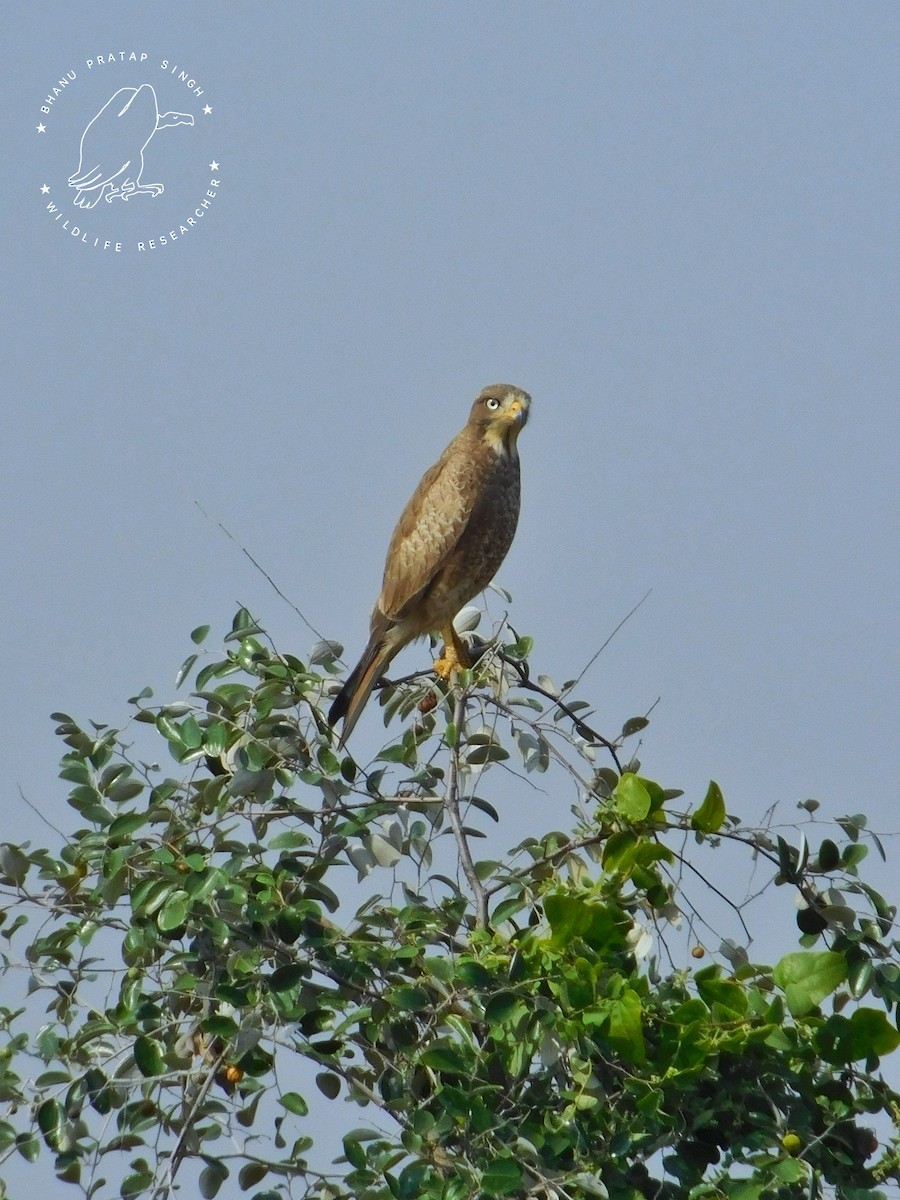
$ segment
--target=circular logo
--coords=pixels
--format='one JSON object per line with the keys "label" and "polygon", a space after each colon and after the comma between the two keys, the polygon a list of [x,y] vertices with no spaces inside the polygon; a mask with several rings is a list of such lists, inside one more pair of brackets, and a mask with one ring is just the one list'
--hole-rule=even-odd
{"label": "circular logo", "polygon": [[39,146],[40,177],[34,188],[53,234],[99,253],[154,256],[197,236],[213,217],[221,186],[220,164],[216,154],[216,110],[205,81],[198,79],[185,65],[140,49],[99,52],[73,65],[52,81],[38,107],[35,134]]}

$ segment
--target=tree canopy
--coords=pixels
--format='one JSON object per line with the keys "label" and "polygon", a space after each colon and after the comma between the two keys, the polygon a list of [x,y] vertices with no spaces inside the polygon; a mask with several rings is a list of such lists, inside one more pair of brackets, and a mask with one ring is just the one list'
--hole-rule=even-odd
{"label": "tree canopy", "polygon": [[[810,800],[783,827],[746,825],[731,813],[717,784],[693,798],[654,782],[627,752],[648,721],[632,717],[615,737],[599,733],[580,678],[560,684],[531,674],[532,642],[503,625],[449,690],[426,671],[380,689],[388,744],[366,765],[340,744],[323,715],[335,690],[341,646],[321,640],[304,660],[278,651],[245,609],[239,611],[220,651],[206,652],[207,626],[193,631],[194,649],[177,674],[185,699],[160,705],[145,688],[122,729],[53,714],[66,747],[60,773],[77,819],[61,851],[1,844],[0,1179],[49,1171],[87,1197],[164,1197],[177,1190],[323,1200],[462,1200],[469,1197],[764,1200],[821,1195],[873,1200],[898,1180],[900,1097],[881,1075],[881,1061],[898,1047],[899,967],[893,908],[860,874],[869,846],[882,847],[859,813],[826,825]],[[714,881],[709,865],[725,861],[727,882],[744,869],[783,916],[784,944],[773,964],[754,961],[747,891]],[[516,833],[515,797],[541,788],[556,826],[523,838]],[[705,904],[730,911],[737,936],[716,937]],[[490,846],[518,843],[487,858],[478,849],[490,829]]]}

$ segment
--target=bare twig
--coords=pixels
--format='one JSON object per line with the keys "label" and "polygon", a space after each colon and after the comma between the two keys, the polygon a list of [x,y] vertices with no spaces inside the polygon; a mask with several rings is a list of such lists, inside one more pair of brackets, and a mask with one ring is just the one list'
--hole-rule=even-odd
{"label": "bare twig", "polygon": [[623,770],[617,753],[621,743],[609,740],[591,727],[559,697],[531,680],[526,664],[498,650],[498,657],[515,670],[519,678],[519,685],[525,690],[532,691],[551,701],[558,708],[574,723],[576,733],[602,746],[608,750],[620,774]]}
{"label": "bare twig", "polygon": [[69,837],[64,833],[45,816],[27,797],[19,785],[17,788],[21,801],[25,804],[39,817],[41,821],[62,838],[64,842],[68,843]]}
{"label": "bare twig", "polygon": [[232,543],[236,545],[273,588],[277,595],[289,605],[312,633],[321,640],[325,640],[324,635],[317,630],[292,600],[281,590],[272,577],[253,556],[232,534],[224,524],[208,514],[199,502],[195,499],[194,504],[207,519],[213,521]]}
{"label": "bare twig", "polygon": [[483,885],[477,875],[461,820],[459,806],[459,769],[460,737],[465,718],[466,692],[460,686],[455,697],[453,722],[456,736],[451,752],[445,797],[445,806],[453,833],[456,839],[463,871],[472,890],[476,911],[476,928],[487,928],[487,901]]}
{"label": "bare twig", "polygon": [[[726,894],[713,884],[711,880],[697,868],[683,855],[677,851],[672,851],[682,867],[692,872],[710,891],[731,908],[739,920],[748,945],[753,939],[742,912],[742,906],[729,898]],[[708,929],[712,928],[695,907],[691,905],[697,917]]]}
{"label": "bare twig", "polygon": [[199,1110],[227,1054],[224,1047],[213,1063],[211,1063],[183,1121],[181,1130],[166,1171],[166,1176],[157,1187],[154,1193],[154,1200],[163,1200],[171,1193],[177,1173],[187,1152],[187,1140],[196,1123]]}
{"label": "bare twig", "polygon": [[519,879],[524,879],[546,865],[557,866],[568,857],[585,848],[601,844],[608,838],[608,830],[597,834],[567,842],[554,851],[510,872],[485,890],[486,896],[490,896],[505,889],[512,882]]}
{"label": "bare twig", "polygon": [[652,591],[651,587],[644,595],[619,622],[594,654],[588,661],[574,680],[573,679],[569,692],[578,685],[593,664],[622,628],[646,601]]}

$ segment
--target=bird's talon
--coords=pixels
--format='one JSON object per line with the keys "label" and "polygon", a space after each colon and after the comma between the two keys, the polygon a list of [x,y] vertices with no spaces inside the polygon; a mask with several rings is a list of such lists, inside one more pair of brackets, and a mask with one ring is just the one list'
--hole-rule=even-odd
{"label": "bird's talon", "polygon": [[462,665],[455,660],[448,657],[442,657],[434,662],[434,671],[444,682],[449,682],[453,672]]}

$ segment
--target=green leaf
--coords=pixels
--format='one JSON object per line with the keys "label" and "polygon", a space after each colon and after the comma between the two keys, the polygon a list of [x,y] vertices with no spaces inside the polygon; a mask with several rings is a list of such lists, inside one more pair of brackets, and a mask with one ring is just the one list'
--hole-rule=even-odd
{"label": "green leaf", "polygon": [[699,994],[711,1009],[719,1010],[715,1015],[729,1019],[739,1018],[746,1015],[748,1006],[747,994],[745,989],[741,984],[720,978],[721,972],[719,966],[710,966],[695,973],[695,982]]}
{"label": "green leaf", "polygon": [[855,999],[861,999],[870,988],[875,973],[871,959],[865,958],[853,963],[848,973],[848,984],[851,993]]}
{"label": "green leaf", "polygon": [[56,1099],[48,1099],[38,1107],[37,1118],[39,1127],[49,1148],[56,1149],[59,1131],[63,1119],[63,1108]]}
{"label": "green leaf", "polygon": [[643,1008],[639,995],[632,989],[626,989],[620,996],[607,1002],[606,1006],[609,1016],[609,1023],[607,1037],[611,1044],[631,1062],[642,1064],[646,1058],[646,1053],[642,1025],[642,1016]]}
{"label": "green leaf", "polygon": [[471,1200],[471,1192],[468,1180],[463,1175],[458,1175],[447,1180],[440,1195],[440,1200]]}
{"label": "green leaf", "polygon": [[426,1194],[423,1189],[425,1183],[432,1171],[430,1164],[424,1161],[414,1161],[405,1166],[400,1174],[395,1194],[399,1200],[423,1200]]}
{"label": "green leaf", "polygon": [[309,1111],[307,1103],[301,1095],[295,1092],[289,1092],[279,1096],[279,1101],[286,1110],[297,1116],[307,1116]]}
{"label": "green leaf", "polygon": [[162,932],[171,932],[183,924],[190,908],[191,900],[187,893],[180,889],[172,892],[161,909],[157,918],[157,924]]}
{"label": "green leaf", "polygon": [[627,772],[620,779],[615,789],[613,797],[616,805],[616,811],[626,820],[632,822],[640,822],[648,816],[651,806],[651,796],[644,784],[636,775]]}
{"label": "green leaf", "polygon": [[511,991],[501,991],[493,995],[485,1005],[484,1014],[485,1020],[492,1025],[501,1025],[507,1022],[513,1017],[517,1018],[524,1010],[524,1003],[518,995]]}
{"label": "green leaf", "polygon": [[544,898],[544,911],[552,932],[554,944],[561,947],[566,945],[587,926],[588,917],[586,901],[582,898],[559,893],[551,893]]}
{"label": "green leaf", "polygon": [[526,903],[522,895],[517,895],[509,898],[500,902],[493,911],[491,915],[491,927],[494,928],[502,924],[515,914],[522,911]]}
{"label": "green leaf", "polygon": [[106,794],[111,801],[118,804],[126,802],[137,797],[145,790],[145,786],[141,781],[132,779],[119,779],[108,790]]}
{"label": "green leaf", "polygon": [[426,1066],[438,1071],[456,1074],[466,1074],[471,1066],[457,1047],[447,1043],[443,1045],[434,1045],[421,1055],[421,1062]]}
{"label": "green leaf", "polygon": [[772,1172],[782,1183],[791,1184],[797,1184],[806,1179],[808,1171],[805,1163],[800,1159],[788,1157],[781,1160],[772,1166]]}
{"label": "green leaf", "polygon": [[50,1070],[40,1074],[35,1080],[35,1087],[39,1091],[65,1083],[71,1082],[72,1075],[68,1071]]}
{"label": "green leaf", "polygon": [[788,843],[780,834],[776,839],[776,847],[778,856],[780,873],[783,881],[790,883],[797,882],[799,877],[798,868],[800,853]]}
{"label": "green leaf", "polygon": [[458,977],[468,986],[483,990],[489,988],[494,982],[494,976],[479,963],[470,959],[459,963],[457,970]]}
{"label": "green leaf", "polygon": [[317,753],[318,764],[327,775],[331,776],[339,774],[341,770],[341,761],[330,747],[322,744]]}
{"label": "green leaf", "polygon": [[489,1195],[499,1196],[506,1195],[521,1189],[523,1180],[522,1169],[514,1159],[505,1157],[493,1160],[484,1171],[481,1182],[482,1189]]}
{"label": "green leaf", "polygon": [[691,827],[699,832],[710,834],[719,830],[724,823],[727,815],[723,796],[719,786],[715,781],[711,781],[704,799],[700,806],[691,816]]}
{"label": "green leaf", "polygon": [[131,1173],[121,1182],[120,1195],[125,1198],[136,1196],[148,1191],[154,1184],[154,1175],[144,1161],[140,1160],[140,1169]]}
{"label": "green leaf", "polygon": [[327,665],[341,658],[345,647],[339,642],[327,639],[322,639],[313,646],[309,655],[309,665]]}
{"label": "green leaf", "polygon": [[177,672],[174,685],[177,690],[181,685],[192,669],[198,658],[198,654],[191,654],[186,658]]}
{"label": "green leaf", "polygon": [[387,997],[389,1003],[400,1010],[412,1012],[427,1010],[431,1002],[431,995],[427,989],[416,985],[396,987]]}
{"label": "green leaf", "polygon": [[477,796],[472,796],[469,800],[470,805],[474,808],[488,816],[494,823],[499,823],[500,819],[499,814],[495,807],[485,800]]}
{"label": "green leaf", "polygon": [[765,1184],[761,1182],[756,1182],[749,1180],[736,1180],[731,1182],[726,1192],[729,1200],[759,1200],[765,1189]]}
{"label": "green leaf", "polygon": [[240,1026],[233,1018],[220,1013],[214,1013],[200,1021],[200,1027],[205,1033],[228,1040],[232,1038],[239,1032]]}
{"label": "green leaf", "polygon": [[240,1170],[238,1176],[238,1183],[242,1191],[248,1190],[264,1179],[269,1172],[269,1168],[265,1163],[259,1162],[247,1162]]}
{"label": "green leaf", "polygon": [[847,965],[843,955],[834,951],[796,952],[784,956],[774,968],[773,977],[777,985],[784,991],[789,1010],[793,1016],[802,1016],[809,1012],[836,989],[846,977]]}
{"label": "green leaf", "polygon": [[40,1153],[40,1144],[37,1138],[32,1134],[21,1133],[17,1136],[15,1140],[16,1149],[20,1155],[30,1163],[34,1163],[37,1159]]}
{"label": "green leaf", "polygon": [[180,728],[180,737],[183,744],[190,749],[197,749],[202,745],[203,739],[202,731],[196,719],[193,715],[189,715],[184,721]]}
{"label": "green leaf", "polygon": [[843,867],[847,870],[855,873],[855,868],[868,856],[868,846],[859,842],[852,845],[846,846],[842,856]]}
{"label": "green leaf", "polygon": [[605,841],[602,862],[604,869],[612,874],[616,871],[628,872],[635,861],[635,852],[641,843],[633,829],[618,829],[616,833],[611,834]]}
{"label": "green leaf", "polygon": [[0,881],[14,887],[19,887],[25,882],[30,866],[29,859],[18,846],[3,842],[0,846]]}
{"label": "green leaf", "polygon": [[377,761],[382,761],[390,763],[402,763],[406,761],[407,756],[407,752],[404,746],[400,745],[391,745],[382,750],[376,757]]}
{"label": "green leaf", "polygon": [[837,1065],[863,1060],[873,1060],[893,1052],[900,1044],[900,1034],[883,1011],[870,1008],[858,1008],[849,1019],[837,1014],[830,1017],[818,1034],[818,1042],[826,1059]]}
{"label": "green leaf", "polygon": [[268,978],[268,985],[271,991],[278,993],[290,991],[303,979],[308,970],[300,963],[290,963],[276,969]]}
{"label": "green leaf", "polygon": [[361,1171],[366,1166],[366,1153],[360,1142],[362,1138],[370,1136],[368,1132],[356,1130],[344,1136],[342,1141],[344,1154],[351,1166]]}
{"label": "green leaf", "polygon": [[820,870],[824,872],[830,872],[835,870],[840,864],[840,852],[838,847],[832,839],[827,838],[822,841],[818,854],[818,865]]}
{"label": "green leaf", "polygon": [[328,1098],[333,1100],[340,1094],[341,1086],[341,1082],[340,1077],[331,1072],[320,1072],[316,1077],[316,1084],[320,1091]]}
{"label": "green leaf", "polygon": [[146,1077],[153,1077],[163,1074],[166,1069],[161,1046],[149,1037],[142,1035],[136,1039],[134,1046],[134,1058],[140,1072]]}
{"label": "green leaf", "polygon": [[197,627],[191,632],[190,637],[191,640],[194,644],[199,645],[205,640],[210,630],[210,625],[206,624]]}
{"label": "green leaf", "polygon": [[466,749],[464,757],[466,762],[470,765],[485,765],[489,763],[505,761],[510,757],[509,752],[497,742],[488,744],[476,745]]}
{"label": "green leaf", "polygon": [[218,1193],[222,1185],[229,1176],[229,1171],[226,1165],[221,1161],[204,1155],[203,1158],[206,1165],[199,1177],[198,1184],[201,1197],[205,1200],[212,1200]]}
{"label": "green leaf", "polygon": [[621,734],[622,738],[627,738],[632,736],[646,728],[649,724],[648,718],[640,716],[631,718],[624,723]]}
{"label": "green leaf", "polygon": [[558,893],[552,893],[544,898],[544,911],[551,928],[553,944],[561,949],[578,936],[596,950],[609,949],[623,945],[627,917],[615,906],[592,903],[581,897]]}
{"label": "green leaf", "polygon": [[127,813],[115,819],[108,828],[108,837],[110,842],[120,838],[127,838],[138,829],[147,824],[151,817],[150,812],[141,812],[137,813]]}
{"label": "green leaf", "polygon": [[440,956],[429,956],[424,959],[422,964],[426,971],[438,980],[447,983],[451,982],[454,977],[454,965],[450,959]]}
{"label": "green leaf", "polygon": [[181,744],[181,736],[179,727],[170,717],[163,713],[159,713],[156,718],[155,724],[158,731],[169,741],[174,743]]}

